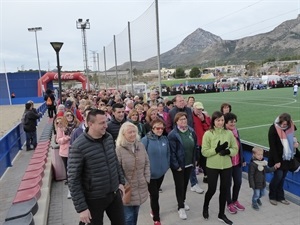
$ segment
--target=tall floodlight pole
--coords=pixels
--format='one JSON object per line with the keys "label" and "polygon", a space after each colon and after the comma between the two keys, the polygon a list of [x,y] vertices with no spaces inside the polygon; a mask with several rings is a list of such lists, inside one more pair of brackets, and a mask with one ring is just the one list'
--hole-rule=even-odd
{"label": "tall floodlight pole", "polygon": [[84,21],[80,18],[76,21],[76,25],[77,29],[81,29],[82,33],[82,38],[83,54],[83,58],[85,74],[87,78],[88,87],[87,89],[89,92],[90,88],[89,73],[88,65],[87,50],[86,32],[86,29],[90,29],[90,24],[89,19],[87,19]]}
{"label": "tall floodlight pole", "polygon": [[158,71],[159,87],[159,91],[161,96],[162,95],[161,80],[161,73],[160,56],[160,43],[159,26],[159,22],[158,5],[158,0],[155,0],[156,14],[156,26],[157,42],[157,55]]}
{"label": "tall floodlight pole", "polygon": [[63,42],[50,42],[50,43],[55,51],[56,52],[57,60],[57,67],[58,75],[59,91],[59,95],[60,105],[62,102],[62,93],[61,95],[62,91],[61,78],[61,70],[59,57],[59,53],[61,48],[63,44]]}
{"label": "tall floodlight pole", "polygon": [[41,78],[41,70],[40,66],[39,53],[38,44],[37,35],[37,31],[42,31],[42,27],[34,27],[32,28],[28,28],[29,33],[30,32],[34,32],[35,34],[36,47],[37,55],[38,63],[39,75],[40,85],[42,93],[43,93],[43,90]]}

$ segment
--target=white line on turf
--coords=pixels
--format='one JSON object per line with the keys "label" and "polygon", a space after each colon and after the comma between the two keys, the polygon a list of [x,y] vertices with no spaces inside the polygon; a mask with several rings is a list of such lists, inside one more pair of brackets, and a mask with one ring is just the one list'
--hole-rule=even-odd
{"label": "white line on turf", "polygon": [[[239,132],[241,130],[251,129],[258,128],[260,127],[271,126],[271,124],[263,124],[265,125],[260,125],[248,127],[238,128]],[[295,120],[297,121],[292,121],[295,123],[300,122],[300,120]]]}

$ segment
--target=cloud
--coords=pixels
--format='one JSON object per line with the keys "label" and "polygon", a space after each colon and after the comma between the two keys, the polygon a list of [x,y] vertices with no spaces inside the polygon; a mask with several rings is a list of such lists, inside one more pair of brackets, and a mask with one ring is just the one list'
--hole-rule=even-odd
{"label": "cloud", "polygon": [[[102,52],[104,46],[110,46],[113,40],[113,35],[117,36],[127,29],[128,20],[134,26],[138,24],[132,33],[141,34],[139,38],[134,40],[133,46],[139,46],[139,42],[146,45],[142,48],[136,50],[136,57],[141,59],[144,50],[144,58],[156,53],[156,48],[155,19],[148,16],[149,7],[153,6],[155,0],[134,0],[130,1],[124,0],[99,0],[89,1],[80,0],[64,1],[47,0],[16,1],[3,0],[0,5],[1,19],[1,63],[0,72],[4,72],[3,60],[6,65],[6,71],[14,72],[24,64],[24,69],[38,69],[34,33],[28,32],[27,27],[43,27],[42,31],[37,32],[40,60],[42,70],[54,69],[56,65],[56,55],[49,42],[54,41],[65,42],[60,53],[61,64],[64,70],[83,70],[83,56],[81,30],[76,29],[76,22],[77,18],[89,19],[91,26],[90,30],[86,30],[89,66],[93,65],[91,51]],[[214,0],[210,1],[192,0],[159,0],[160,47],[162,53],[175,47],[188,35],[198,28],[206,30],[227,40],[231,40],[270,31],[284,21],[296,18],[299,10],[298,0],[279,1],[273,0],[258,0],[254,1],[244,0]],[[127,53],[125,49],[119,61],[125,61]],[[124,49],[125,41],[120,41]],[[138,50],[141,55],[137,57]],[[139,24],[140,20],[144,22]]]}

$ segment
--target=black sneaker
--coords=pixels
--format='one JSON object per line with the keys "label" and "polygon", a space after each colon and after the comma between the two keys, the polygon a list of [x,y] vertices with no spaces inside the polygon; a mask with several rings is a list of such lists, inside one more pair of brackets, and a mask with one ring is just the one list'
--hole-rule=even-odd
{"label": "black sneaker", "polygon": [[207,176],[204,176],[203,179],[203,183],[208,183],[207,178]]}
{"label": "black sneaker", "polygon": [[252,203],[252,208],[257,211],[259,210],[259,208],[258,203]]}
{"label": "black sneaker", "polygon": [[204,207],[203,210],[203,216],[205,220],[208,220],[209,216],[208,208]]}
{"label": "black sneaker", "polygon": [[260,199],[257,199],[257,204],[260,206],[262,206],[262,203]]}
{"label": "black sneaker", "polygon": [[219,216],[221,215],[218,216],[218,220],[225,223],[226,224],[231,225],[234,223],[232,221],[227,218],[225,214],[223,215]]}

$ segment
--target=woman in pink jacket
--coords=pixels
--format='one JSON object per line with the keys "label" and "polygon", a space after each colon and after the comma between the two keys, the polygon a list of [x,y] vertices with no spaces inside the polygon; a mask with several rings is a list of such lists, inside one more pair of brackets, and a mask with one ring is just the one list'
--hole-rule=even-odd
{"label": "woman in pink jacket", "polygon": [[58,117],[55,124],[57,133],[56,136],[56,141],[59,145],[59,154],[61,157],[63,161],[65,167],[66,173],[67,175],[67,163],[69,151],[70,141],[70,137],[73,130],[78,127],[80,123],[79,121],[70,110],[68,110],[64,113],[64,117]]}

